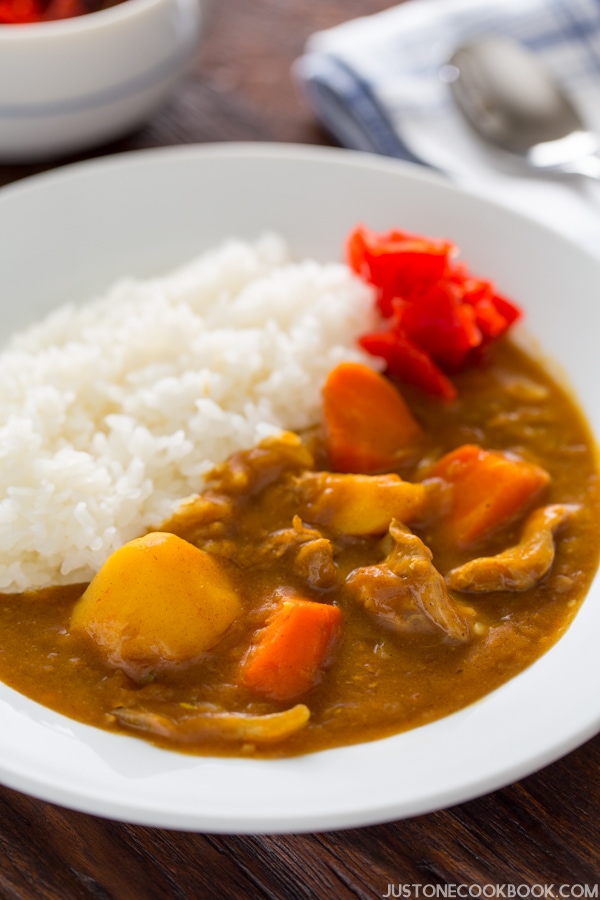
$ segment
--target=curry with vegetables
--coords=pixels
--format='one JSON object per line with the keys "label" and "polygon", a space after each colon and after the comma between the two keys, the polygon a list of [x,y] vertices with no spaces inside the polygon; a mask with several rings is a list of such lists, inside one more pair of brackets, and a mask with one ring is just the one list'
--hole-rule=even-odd
{"label": "curry with vegetables", "polygon": [[[364,379],[363,397],[370,395],[374,441],[360,441],[360,420],[355,421],[346,459],[340,422],[302,437],[290,434],[234,456],[215,471],[206,493],[189,501],[159,530],[116,551],[88,588],[55,588],[18,598],[5,595],[1,609],[0,675],[7,684],[74,718],[191,752],[267,756],[290,755],[377,738],[420,725],[464,707],[517,674],[550,647],[567,628],[583,598],[597,564],[598,477],[591,439],[576,407],[538,366],[508,342],[497,345],[487,365],[458,375],[459,400],[447,406],[415,389],[404,388],[410,413],[392,383],[362,366],[346,364],[333,371],[325,390],[325,411],[334,394]],[[385,419],[389,412],[405,438],[393,464],[381,465],[391,447]]]}
{"label": "curry with vegetables", "polygon": [[[388,329],[365,340],[388,365],[387,376],[362,363],[340,363],[324,383],[322,424],[303,435],[285,433],[234,455],[211,473],[205,492],[184,502],[171,519],[114,552],[89,585],[56,587],[18,596],[4,595],[0,607],[0,679],[25,694],[77,720],[191,753],[266,757],[289,756],[388,736],[432,721],[471,704],[523,670],[553,645],[570,625],[594,575],[599,555],[597,532],[600,496],[595,445],[577,405],[540,365],[503,334],[519,312],[488,285],[449,263],[450,244],[425,263],[432,250],[397,232],[378,243],[364,231],[351,237],[351,262],[377,287]],[[395,285],[383,257],[392,253],[401,261],[395,271],[405,282]],[[407,260],[418,269],[419,289],[405,287]],[[420,302],[426,311],[421,322],[410,306]]]}

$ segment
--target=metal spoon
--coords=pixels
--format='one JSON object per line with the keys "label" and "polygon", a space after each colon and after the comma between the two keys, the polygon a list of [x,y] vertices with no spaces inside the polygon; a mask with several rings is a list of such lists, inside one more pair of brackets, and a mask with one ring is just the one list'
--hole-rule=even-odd
{"label": "metal spoon", "polygon": [[593,155],[600,149],[600,138],[587,128],[571,99],[532,53],[516,41],[499,37],[478,40],[459,47],[441,73],[443,80],[448,82],[458,106],[476,132],[490,143],[518,157],[533,169],[583,175],[600,181],[600,156]]}

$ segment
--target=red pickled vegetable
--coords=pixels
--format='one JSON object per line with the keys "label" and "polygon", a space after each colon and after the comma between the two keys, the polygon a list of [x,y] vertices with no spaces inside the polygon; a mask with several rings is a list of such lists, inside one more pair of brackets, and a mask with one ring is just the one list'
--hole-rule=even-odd
{"label": "red pickled vegetable", "polygon": [[389,374],[407,383],[412,384],[433,395],[439,396],[447,400],[454,400],[457,395],[456,388],[447,376],[435,364],[430,356],[401,332],[383,331],[364,335],[359,340],[359,344],[368,352],[385,360]]}
{"label": "red pickled vegetable", "polygon": [[450,255],[455,252],[454,245],[449,242],[437,242],[398,230],[392,230],[384,234],[375,234],[360,226],[349,235],[347,242],[347,257],[351,268],[365,280],[379,288],[378,305],[385,318],[392,314],[392,301],[396,296],[410,299],[414,292],[437,282],[447,270]]}
{"label": "red pickled vegetable", "polygon": [[383,317],[389,320],[389,327],[362,337],[359,342],[365,350],[386,360],[389,373],[431,394],[450,401],[456,397],[456,389],[448,377],[481,359],[488,346],[505,332],[522,313],[511,301],[497,293],[492,282],[473,276],[464,264],[455,261],[456,246],[448,241],[438,241],[397,230],[379,234],[358,225],[348,237],[346,245],[347,262],[357,274],[377,289],[377,305]]}

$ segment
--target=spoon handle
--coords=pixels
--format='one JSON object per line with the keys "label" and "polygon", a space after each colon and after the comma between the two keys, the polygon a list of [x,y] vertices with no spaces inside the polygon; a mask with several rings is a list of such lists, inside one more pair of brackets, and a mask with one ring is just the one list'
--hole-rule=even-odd
{"label": "spoon handle", "polygon": [[564,164],[559,168],[564,171],[570,174],[581,175],[596,181],[600,181],[600,156],[592,154]]}

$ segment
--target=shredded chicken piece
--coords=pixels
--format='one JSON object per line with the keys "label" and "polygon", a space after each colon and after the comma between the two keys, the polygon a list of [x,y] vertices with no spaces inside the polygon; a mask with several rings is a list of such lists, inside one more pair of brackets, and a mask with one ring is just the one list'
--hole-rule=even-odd
{"label": "shredded chicken piece", "polygon": [[337,570],[334,560],[332,542],[325,538],[317,529],[306,527],[297,514],[293,518],[292,527],[272,533],[261,545],[260,552],[279,557],[292,551],[295,555],[295,571],[310,584],[319,588],[328,588],[337,583]]}
{"label": "shredded chicken piece", "polygon": [[307,527],[299,516],[295,515],[292,520],[292,527],[283,529],[271,533],[261,544],[260,551],[279,558],[292,549],[296,549],[309,542],[324,538],[318,529]]}
{"label": "shredded chicken piece", "polygon": [[337,569],[333,557],[333,551],[331,543],[328,539],[322,537],[303,544],[298,550],[296,557],[296,572],[308,583],[320,588],[326,588],[331,587],[337,583]]}
{"label": "shredded chicken piece", "polygon": [[470,621],[474,615],[473,609],[458,606],[450,596],[443,578],[433,564],[431,551],[417,536],[399,522],[393,521],[390,527],[390,534],[394,541],[394,545],[385,560],[380,564],[356,569],[348,575],[347,584],[355,597],[369,611],[389,627],[398,632],[435,630],[440,628],[452,641],[463,642],[471,637]]}
{"label": "shredded chicken piece", "polygon": [[250,492],[257,493],[270,484],[277,482],[284,473],[313,468],[314,462],[313,456],[297,434],[290,432],[284,432],[279,435],[268,437],[257,446],[248,451],[241,451],[230,456],[226,462],[215,467],[207,476],[209,487],[233,495],[238,495]]}
{"label": "shredded chicken piece", "polygon": [[469,592],[486,592],[502,590],[523,591],[533,587],[543,579],[553,564],[555,553],[555,535],[558,530],[579,507],[575,505],[565,504],[555,504],[539,508],[532,512],[526,520],[519,543],[494,556],[476,558],[448,572],[446,576],[446,583],[451,589]]}
{"label": "shredded chicken piece", "polygon": [[160,530],[179,535],[185,535],[186,539],[193,543],[199,543],[203,540],[222,531],[222,523],[231,517],[233,510],[233,503],[230,497],[208,492],[205,494],[195,495],[183,501],[173,515],[160,526]]}
{"label": "shredded chicken piece", "polygon": [[179,710],[174,716],[142,709],[116,708],[112,713],[121,725],[146,732],[181,743],[189,743],[215,739],[269,744],[285,740],[304,727],[310,718],[310,711],[306,705],[298,704],[284,711],[262,715],[255,715],[196,707],[191,704],[180,704]]}
{"label": "shredded chicken piece", "polygon": [[521,402],[528,403],[542,403],[546,401],[549,395],[549,389],[547,385],[522,375],[517,376],[505,374],[500,377],[500,384],[503,392]]}

